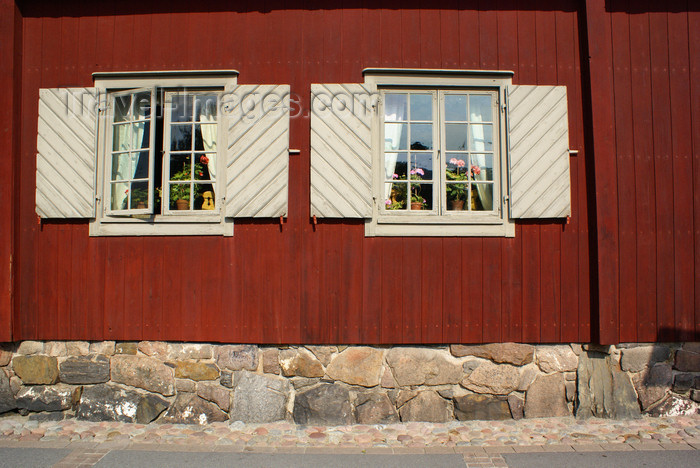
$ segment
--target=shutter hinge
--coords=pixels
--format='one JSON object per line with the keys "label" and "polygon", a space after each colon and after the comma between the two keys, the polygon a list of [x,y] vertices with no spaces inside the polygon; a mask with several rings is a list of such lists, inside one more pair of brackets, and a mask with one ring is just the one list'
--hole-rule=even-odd
{"label": "shutter hinge", "polygon": [[509,202],[509,197],[508,195],[504,195],[503,198],[503,203],[506,204]]}

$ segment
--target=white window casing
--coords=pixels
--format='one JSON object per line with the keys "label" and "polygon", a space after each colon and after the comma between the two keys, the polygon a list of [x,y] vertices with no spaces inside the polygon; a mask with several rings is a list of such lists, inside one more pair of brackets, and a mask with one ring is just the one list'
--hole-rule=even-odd
{"label": "white window casing", "polygon": [[571,216],[571,183],[570,179],[567,95],[565,86],[536,86],[514,85],[508,87],[507,97],[508,103],[510,206],[510,214],[512,218],[559,218]]}
{"label": "white window casing", "polygon": [[42,218],[93,218],[95,214],[95,179],[98,94],[95,88],[56,88],[39,90],[36,183],[36,212]]}
{"label": "white window casing", "polygon": [[223,96],[222,119],[228,138],[228,145],[225,151],[226,169],[226,206],[225,211],[227,217],[273,217],[288,216],[288,202],[290,85],[239,85],[227,87]]}
{"label": "white window casing", "polygon": [[361,84],[311,84],[311,134],[310,215],[320,218],[371,218],[373,205],[372,194],[372,121],[376,113],[376,101],[367,87]]}

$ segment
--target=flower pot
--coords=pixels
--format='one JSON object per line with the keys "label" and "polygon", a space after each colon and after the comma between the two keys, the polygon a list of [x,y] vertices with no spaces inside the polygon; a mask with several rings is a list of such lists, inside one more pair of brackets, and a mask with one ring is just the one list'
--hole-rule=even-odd
{"label": "flower pot", "polygon": [[457,211],[465,210],[464,209],[464,200],[450,200],[450,210]]}
{"label": "flower pot", "polygon": [[146,209],[146,206],[145,202],[138,202],[136,208],[137,209]]}
{"label": "flower pot", "polygon": [[178,199],[180,200],[176,200],[176,209],[179,210],[189,210],[189,202],[188,200]]}
{"label": "flower pot", "polygon": [[420,202],[411,202],[411,210],[422,210],[423,208],[423,204]]}

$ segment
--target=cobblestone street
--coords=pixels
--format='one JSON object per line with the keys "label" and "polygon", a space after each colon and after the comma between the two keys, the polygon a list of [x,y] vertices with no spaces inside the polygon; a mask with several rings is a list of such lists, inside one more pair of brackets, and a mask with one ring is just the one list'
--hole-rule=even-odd
{"label": "cobblestone street", "polygon": [[92,466],[112,450],[166,451],[173,452],[217,452],[315,454],[456,454],[463,457],[466,466],[507,466],[503,455],[508,453],[661,450],[700,450],[700,416],[678,416],[621,421],[594,419],[579,421],[571,418],[528,419],[517,421],[477,421],[440,424],[426,423],[410,423],[386,425],[318,426],[298,426],[287,423],[260,424],[214,423],[204,426],[157,424],[142,425],[129,423],[80,421],[71,419],[58,421],[38,421],[15,415],[0,418],[0,448],[14,447],[66,449],[70,452],[54,466]]}

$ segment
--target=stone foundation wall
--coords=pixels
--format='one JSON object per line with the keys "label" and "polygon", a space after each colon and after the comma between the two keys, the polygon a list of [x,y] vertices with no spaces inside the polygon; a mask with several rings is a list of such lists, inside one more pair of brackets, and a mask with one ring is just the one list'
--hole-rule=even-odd
{"label": "stone foundation wall", "polygon": [[3,345],[0,354],[0,413],[16,411],[37,419],[75,417],[80,419],[199,424],[226,420],[258,423],[286,420],[302,424],[338,425],[391,423],[402,421],[446,422],[451,420],[512,419],[560,416],[632,418],[645,414],[655,415],[699,413],[700,407],[700,343],[640,345],[632,344],[604,347],[593,345],[533,345],[510,343],[468,346],[464,345],[417,347],[303,346],[273,347],[153,342],[26,342]]}

